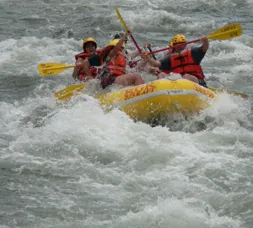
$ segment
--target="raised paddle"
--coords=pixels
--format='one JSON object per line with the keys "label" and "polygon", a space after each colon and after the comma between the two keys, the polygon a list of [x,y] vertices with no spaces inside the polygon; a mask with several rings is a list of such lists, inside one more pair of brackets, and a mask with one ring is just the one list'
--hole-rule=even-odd
{"label": "raised paddle", "polygon": [[[242,30],[240,24],[230,24],[232,25],[228,25],[224,26],[208,36],[207,37],[208,39],[219,40],[223,40],[236,37],[241,35],[242,34]],[[60,100],[66,100],[70,99],[73,94],[81,90],[85,87],[85,84],[81,84],[79,85],[72,85],[64,89],[59,91],[54,94],[57,99]],[[73,67],[75,66],[73,65],[67,66],[63,64],[53,63],[50,64],[57,64],[57,67],[56,65],[47,67],[44,67],[44,74],[46,74],[51,73],[48,75],[50,75],[59,73],[68,68]],[[249,97],[247,96],[249,95],[245,94],[235,91],[210,87],[211,90],[217,92],[225,92],[245,98]],[[128,28],[122,18],[117,9],[117,7],[115,7],[115,9],[119,18],[126,29],[129,32]],[[166,50],[170,49],[172,47],[168,47],[163,49],[157,50],[153,52],[149,52],[148,54],[152,54]],[[133,35],[130,35],[138,50],[141,52],[138,45],[132,36]],[[188,44],[200,41],[200,39],[196,40],[194,40],[186,43],[187,45]],[[179,44],[174,47],[178,46],[186,44],[185,43],[184,44]]]}
{"label": "raised paddle", "polygon": [[140,53],[142,52],[140,48],[132,35],[131,32],[126,24],[123,19],[117,7],[116,6],[114,7],[117,15],[120,21],[124,27],[127,32],[130,32],[130,36],[132,40],[139,52]]}
{"label": "raised paddle", "polygon": [[59,63],[51,62],[53,63],[43,63],[38,65],[38,70],[41,76],[46,77],[44,76],[49,76],[58,74],[69,68],[72,68],[76,66],[74,65],[67,65]]}
{"label": "raised paddle", "polygon": [[[229,24],[231,25],[227,25],[220,28],[213,33],[207,36],[208,39],[219,40],[224,40],[228,39],[242,35],[242,30],[240,24]],[[151,51],[151,49],[149,53],[146,54],[152,54],[152,55],[154,59],[154,54],[160,52],[175,48],[181,46],[197,42],[201,41],[199,40],[201,39],[197,39],[188,42],[179,44],[172,47],[168,47],[160,49],[155,51]],[[135,64],[135,62],[131,63],[134,64]],[[137,61],[139,61],[138,59]]]}
{"label": "raised paddle", "polygon": [[[242,29],[240,25],[241,24],[229,24],[231,25],[227,25],[220,28],[213,33],[207,36],[207,39],[216,40],[224,40],[229,39],[243,35],[242,34]],[[202,39],[197,39],[188,42],[179,44],[172,47],[168,47],[164,48],[151,52],[147,53],[149,54],[152,54],[160,52],[171,49],[177,47],[193,43],[198,42]]]}

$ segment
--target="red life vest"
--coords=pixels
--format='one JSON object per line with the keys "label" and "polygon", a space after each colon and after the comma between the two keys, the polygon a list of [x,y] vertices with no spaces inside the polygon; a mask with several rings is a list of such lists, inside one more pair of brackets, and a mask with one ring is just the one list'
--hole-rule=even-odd
{"label": "red life vest", "polygon": [[123,52],[122,51],[118,51],[116,54],[116,55],[113,60],[110,61],[107,65],[107,69],[108,75],[119,76],[124,75],[126,73],[126,69],[127,61],[125,56]]}
{"label": "red life vest", "polygon": [[187,48],[187,49],[180,53],[173,53],[170,57],[170,61],[171,69],[170,71],[166,70],[163,70],[163,72],[168,73],[168,74],[172,72],[174,73],[178,73],[182,75],[186,74],[190,74],[200,79],[204,79],[205,77],[203,73],[202,69],[200,65],[196,63],[192,57],[190,48]]}
{"label": "red life vest", "polygon": [[101,54],[102,50],[95,50],[97,51],[93,54],[89,53],[85,53],[83,52],[76,55],[75,56],[76,61],[79,57],[83,59],[85,59],[95,54]]}
{"label": "red life vest", "polygon": [[80,53],[76,55],[75,56],[76,61],[79,57],[80,58],[85,59],[93,55],[94,54],[87,53],[81,52],[83,53]]}
{"label": "red life vest", "polygon": [[[79,58],[85,59],[93,55],[94,54],[87,53],[81,52],[83,53],[80,53],[76,55],[75,56],[76,61]],[[84,68],[82,67],[79,72],[79,80],[84,80],[88,77],[87,76],[84,71]],[[100,70],[94,67],[90,67],[90,69],[89,69],[91,73],[93,78],[94,78],[98,75],[97,74],[101,73],[98,71]],[[99,50],[98,51],[99,53]]]}

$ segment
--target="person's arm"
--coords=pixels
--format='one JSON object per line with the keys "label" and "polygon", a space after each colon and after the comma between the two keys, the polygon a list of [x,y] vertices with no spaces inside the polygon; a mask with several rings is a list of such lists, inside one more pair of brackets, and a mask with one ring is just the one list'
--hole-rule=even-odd
{"label": "person's arm", "polygon": [[137,70],[141,70],[146,66],[147,62],[143,61],[141,61],[134,67],[136,71]]}
{"label": "person's arm", "polygon": [[128,52],[128,54],[129,58],[133,59],[137,56],[139,55],[139,50],[135,50],[131,52]]}
{"label": "person's arm", "polygon": [[[132,59],[133,59],[139,55],[140,55],[140,53],[138,49],[136,49],[136,50],[129,53],[128,56]],[[143,45],[143,47],[142,49],[141,47],[141,50],[143,53],[144,49],[143,48],[144,48],[148,48],[150,51],[151,44],[149,42],[145,42]]]}
{"label": "person's arm", "polygon": [[84,69],[85,75],[93,77],[92,76],[92,75],[89,69],[90,69],[91,66],[89,62],[88,58],[86,58],[83,63],[83,67]]}
{"label": "person's arm", "polygon": [[119,50],[121,50],[122,47],[124,42],[125,42],[126,39],[129,34],[127,31],[124,35],[124,36],[121,37],[119,41],[116,45],[110,52],[107,57],[106,60],[107,61],[111,60],[116,54]]}
{"label": "person's arm", "polygon": [[80,71],[83,66],[83,59],[79,57],[76,62],[76,65],[72,74],[72,76],[74,79],[78,79],[78,77],[80,73]]}
{"label": "person's arm", "polygon": [[202,46],[202,50],[204,53],[208,50],[209,46],[209,42],[206,36],[202,37],[201,38],[202,44],[201,48]]}
{"label": "person's arm", "polygon": [[83,66],[85,75],[89,76],[93,76],[92,75],[90,71],[90,67],[93,66],[100,66],[101,64],[100,58],[99,55],[95,54],[95,55],[90,56],[92,57],[86,58],[83,62]]}
{"label": "person's arm", "polygon": [[193,47],[191,50],[191,54],[193,59],[195,63],[200,64],[206,53],[206,45],[208,46],[208,44],[205,44],[203,42],[204,46],[197,47]]}
{"label": "person's arm", "polygon": [[158,69],[161,65],[161,62],[158,60],[156,60],[152,59],[150,55],[149,55],[145,52],[144,51],[141,55],[141,56],[145,62],[146,62],[152,66],[154,67],[158,67]]}

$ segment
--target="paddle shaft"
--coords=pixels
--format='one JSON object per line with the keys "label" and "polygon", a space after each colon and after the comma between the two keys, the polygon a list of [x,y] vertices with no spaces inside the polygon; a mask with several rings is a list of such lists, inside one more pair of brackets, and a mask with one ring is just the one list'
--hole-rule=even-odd
{"label": "paddle shaft", "polygon": [[130,36],[132,40],[139,52],[140,54],[142,52],[139,46],[134,38],[129,30],[128,31],[130,34]]}
{"label": "paddle shaft", "polygon": [[[207,39],[221,40],[225,40],[231,38],[237,37],[241,35],[242,35],[242,30],[240,24],[230,24],[232,25],[228,25],[224,26],[213,33],[207,36],[206,35]],[[149,52],[148,54],[152,54],[167,50],[187,44],[198,42],[202,39],[197,39],[188,42],[176,45],[173,47],[169,47],[157,50],[153,52]]]}
{"label": "paddle shaft", "polygon": [[195,39],[197,40],[188,41],[190,42],[183,43],[176,45],[173,47],[168,47],[164,48],[154,51],[152,51],[146,54],[152,54],[152,55],[156,53],[171,49],[176,48],[174,47],[179,47],[185,45],[197,42],[198,42],[202,39]]}
{"label": "paddle shaft", "polygon": [[217,88],[211,87],[210,86],[207,88],[215,92],[224,92],[238,96],[242,96],[241,97],[246,99],[248,98],[248,94],[243,93],[232,90],[225,89],[221,88]]}
{"label": "paddle shaft", "polygon": [[[150,46],[148,47],[147,47],[150,52],[152,52],[152,50]],[[152,54],[153,59],[157,60],[154,54]]]}
{"label": "paddle shaft", "polygon": [[54,67],[46,69],[44,70],[52,70],[65,69],[72,68],[76,66],[74,65],[68,65],[70,66],[66,66]]}

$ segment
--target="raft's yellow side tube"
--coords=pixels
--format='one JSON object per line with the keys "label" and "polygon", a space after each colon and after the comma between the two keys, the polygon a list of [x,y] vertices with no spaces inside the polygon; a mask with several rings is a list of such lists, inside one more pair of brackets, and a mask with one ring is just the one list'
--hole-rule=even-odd
{"label": "raft's yellow side tube", "polygon": [[150,119],[156,117],[178,112],[191,113],[195,113],[209,106],[209,101],[217,96],[210,90],[188,80],[181,79],[176,81],[164,79],[162,80],[158,80],[134,87],[104,94],[97,95],[96,97],[102,105],[113,107],[117,107],[123,111],[132,118],[138,120]]}

